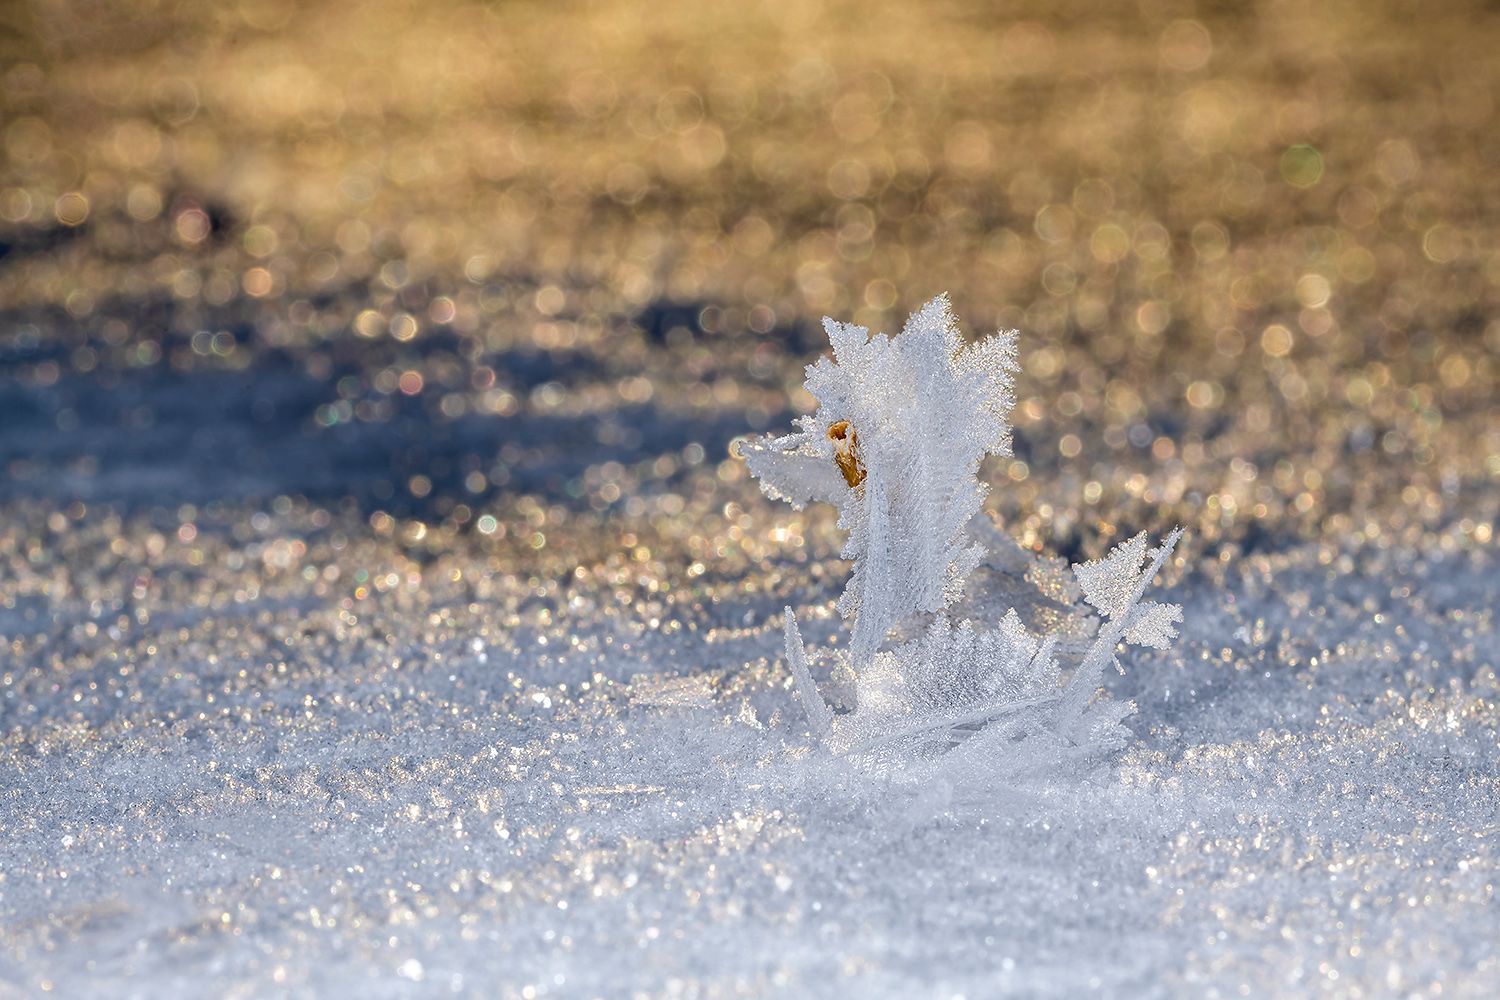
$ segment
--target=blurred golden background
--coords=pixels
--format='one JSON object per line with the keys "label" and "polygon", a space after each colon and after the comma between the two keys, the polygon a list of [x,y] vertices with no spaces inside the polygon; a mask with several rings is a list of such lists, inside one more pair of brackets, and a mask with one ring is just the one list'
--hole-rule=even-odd
{"label": "blurred golden background", "polygon": [[[1189,522],[1199,543],[1265,546],[1288,530],[1342,544],[1434,530],[1489,542],[1500,470],[1497,84],[1500,11],[1491,3],[947,3],[99,2],[36,0],[3,9],[0,355],[5,371],[8,497],[124,507],[219,503],[279,497],[284,508],[350,505],[374,524],[502,536],[587,517],[663,526],[688,513],[702,542],[736,523],[723,507],[757,503],[725,446],[734,434],[772,428],[803,407],[799,368],[819,351],[824,313],[893,332],[909,309],[947,289],[970,335],[1018,327],[1023,350],[1016,461],[992,471],[998,508],[1032,544],[1102,546],[1117,523]],[[98,443],[122,425],[154,446],[122,453]],[[206,482],[204,468],[229,464],[259,476]],[[240,410],[203,415],[228,393]],[[160,437],[174,419],[194,432]]]}

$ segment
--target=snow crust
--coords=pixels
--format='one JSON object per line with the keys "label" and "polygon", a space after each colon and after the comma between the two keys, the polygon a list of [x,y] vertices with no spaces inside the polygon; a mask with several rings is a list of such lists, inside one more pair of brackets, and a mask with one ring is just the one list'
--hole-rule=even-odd
{"label": "snow crust", "polygon": [[[785,660],[780,607],[795,605],[811,644],[837,629],[833,594],[755,589],[681,590],[646,613],[609,603],[596,585],[582,580],[540,596],[525,579],[497,585],[484,602],[440,581],[372,603],[356,627],[334,606],[226,608],[209,634],[188,620],[160,630],[161,649],[120,684],[110,636],[86,634],[87,608],[49,607],[54,632],[93,657],[91,669],[50,670],[46,653],[5,661],[0,858],[0,981],[19,993],[150,996],[291,993],[512,996],[796,994],[830,996],[1493,995],[1500,911],[1495,897],[1500,773],[1494,614],[1500,571],[1492,553],[1368,548],[1335,555],[1311,546],[1184,575],[1162,593],[1185,606],[1185,627],[1174,650],[1130,650],[1126,674],[1104,676],[1113,695],[1137,702],[1136,743],[1117,756],[1021,777],[999,776],[958,752],[877,769],[815,755]],[[37,619],[0,610],[0,632],[18,638]],[[106,705],[87,692],[112,688],[124,693]],[[516,615],[510,627],[491,629],[490,615]]]}

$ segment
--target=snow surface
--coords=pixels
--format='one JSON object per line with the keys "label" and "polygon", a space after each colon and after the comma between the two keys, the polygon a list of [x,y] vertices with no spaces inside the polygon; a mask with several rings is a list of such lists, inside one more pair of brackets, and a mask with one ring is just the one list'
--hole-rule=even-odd
{"label": "snow surface", "polygon": [[836,630],[834,581],[809,590],[776,575],[714,577],[641,601],[592,576],[552,585],[501,574],[455,582],[468,556],[450,553],[350,613],[336,599],[242,600],[213,614],[163,614],[123,642],[86,607],[18,605],[0,614],[12,654],[3,666],[4,782],[0,805],[0,981],[19,994],[160,996],[291,993],[390,995],[881,995],[1492,995],[1500,974],[1500,902],[1495,899],[1500,792],[1494,614],[1500,571],[1491,552],[1367,548],[1345,554],[1314,545],[1184,575],[1158,592],[1186,606],[1184,633],[1173,651],[1131,650],[1111,692],[1138,701],[1137,744],[1105,762],[1008,781],[957,755],[876,773],[812,752],[782,651],[781,604],[794,604],[811,643]]}

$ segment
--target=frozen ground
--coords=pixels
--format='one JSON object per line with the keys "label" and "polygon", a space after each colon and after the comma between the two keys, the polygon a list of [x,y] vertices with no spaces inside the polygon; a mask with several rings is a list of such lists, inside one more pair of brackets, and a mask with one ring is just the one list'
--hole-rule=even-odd
{"label": "frozen ground", "polygon": [[[415,556],[378,541],[349,539],[301,507],[236,533],[205,518],[191,542],[116,521],[68,523],[17,502],[1,548],[18,586],[0,613],[4,788],[0,793],[0,983],[16,995],[174,995],[300,993],[515,995],[725,994],[868,995],[1491,995],[1500,972],[1497,849],[1500,837],[1500,693],[1493,650],[1500,571],[1492,552],[1435,539],[1432,549],[1303,545],[1219,567],[1188,566],[1165,593],[1186,605],[1185,633],[1172,653],[1135,652],[1111,689],[1138,702],[1137,746],[1090,769],[998,781],[978,762],[928,761],[876,776],[810,751],[780,655],[780,605],[791,601],[818,642],[829,634],[839,563],[799,555],[721,571],[640,558],[529,578],[472,544]],[[71,596],[47,597],[27,573],[62,573],[77,568]]]}
{"label": "frozen ground", "polygon": [[[643,995],[1118,996],[1491,996],[1500,971],[1496,841],[1500,841],[1500,706],[1494,609],[1500,586],[1486,483],[1467,479],[1434,496],[1461,512],[1422,526],[1368,513],[1318,537],[1198,521],[1157,595],[1185,605],[1184,635],[1170,654],[1133,650],[1111,692],[1138,702],[1130,748],[1088,768],[1002,779],[971,758],[918,761],[878,775],[812,751],[781,660],[781,607],[795,608],[811,644],[827,643],[845,573],[829,511],[796,514],[762,499],[724,448],[731,433],[773,419],[738,396],[694,410],[680,399],[703,381],[672,378],[676,347],[606,357],[492,356],[516,412],[441,419],[425,397],[387,396],[378,421],[323,421],[336,370],[315,380],[272,358],[238,371],[114,372],[5,386],[0,565],[0,990],[17,995]],[[999,476],[996,498],[1031,536],[1075,553],[1203,509],[1171,462],[1151,472],[1138,496],[1091,509],[1034,426],[1017,433],[1035,468],[1022,491]],[[548,393],[588,399],[593,386],[626,385],[633,365],[659,386],[650,402],[557,414]],[[1271,495],[1245,480],[1215,496],[1244,510]],[[44,349],[23,339],[8,356],[26,372],[47,364]],[[1023,591],[1022,613],[1037,624],[1059,609]],[[971,606],[991,607],[1001,578],[982,574]]]}

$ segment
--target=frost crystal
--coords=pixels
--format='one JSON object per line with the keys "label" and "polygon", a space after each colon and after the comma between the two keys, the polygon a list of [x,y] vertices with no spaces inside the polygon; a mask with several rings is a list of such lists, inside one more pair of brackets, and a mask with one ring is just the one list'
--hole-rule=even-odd
{"label": "frost crystal", "polygon": [[832,713],[819,693],[809,671],[805,649],[796,620],[791,608],[787,607],[785,611],[785,646],[789,664],[792,671],[797,693],[815,735],[821,737],[828,733],[832,720]]}
{"label": "frost crystal", "polygon": [[854,571],[838,607],[853,623],[852,649],[855,663],[868,663],[891,629],[915,612],[938,613],[956,597],[985,552],[968,533],[969,522],[979,512],[987,489],[976,476],[984,456],[1011,454],[1010,411],[1016,362],[1014,333],[999,334],[971,347],[964,344],[945,296],[939,296],[912,316],[899,337],[871,336],[865,328],[824,319],[834,355],[808,367],[806,389],[820,401],[816,413],[800,418],[796,434],[748,442],[741,451],[768,494],[799,506],[814,500],[836,503],[849,536],[843,555],[854,562]]}
{"label": "frost crystal", "polygon": [[1146,532],[1116,546],[1103,560],[1075,565],[1073,570],[1087,601],[1108,619],[1070,683],[1058,721],[1068,732],[1079,735],[1086,705],[1094,695],[1106,665],[1115,662],[1115,649],[1121,641],[1163,649],[1168,648],[1176,636],[1175,624],[1182,619],[1181,606],[1139,601],[1181,536],[1181,528],[1175,528],[1161,547],[1146,551]]}
{"label": "frost crystal", "polygon": [[1125,733],[1118,724],[1134,707],[1096,698],[1102,677],[1123,643],[1166,649],[1175,638],[1181,607],[1142,601],[1142,596],[1175,547],[1180,528],[1149,552],[1144,532],[1116,546],[1105,558],[1072,567],[1082,598],[1102,619],[1096,636],[1064,685],[1058,634],[1032,636],[1013,607],[990,629],[950,619],[949,609],[980,562],[1014,572],[1020,550],[980,512],[986,488],[977,475],[985,455],[1009,455],[1016,351],[1013,332],[965,346],[944,295],[916,312],[896,339],[825,319],[834,355],[808,367],[806,387],[820,405],[790,435],[752,440],[741,451],[768,494],[800,506],[813,501],[834,502],[849,536],[843,553],[855,566],[838,608],[852,622],[849,652],[831,654],[854,672],[856,707],[836,718],[816,687],[795,615],[786,608],[786,652],[798,696],[815,736],[837,751],[885,758],[892,753],[963,748],[967,757],[1010,772],[1053,764],[1119,746]]}

